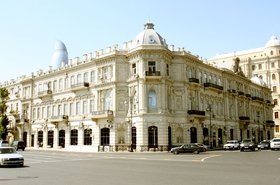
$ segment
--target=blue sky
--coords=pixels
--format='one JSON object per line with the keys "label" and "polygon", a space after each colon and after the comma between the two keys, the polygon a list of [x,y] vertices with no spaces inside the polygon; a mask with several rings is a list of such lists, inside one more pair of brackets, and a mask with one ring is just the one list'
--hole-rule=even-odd
{"label": "blue sky", "polygon": [[22,75],[27,75],[40,69],[47,70],[51,62],[51,58],[54,51],[54,44],[57,39],[65,43],[70,58],[81,57],[84,53],[91,52],[116,44],[120,44],[133,39],[143,30],[145,23],[149,20],[155,24],[155,30],[165,38],[168,44],[183,47],[191,52],[204,58],[211,58],[217,54],[226,53],[248,49],[263,47],[272,35],[280,36],[279,14],[280,0],[171,0],[83,0],[0,0],[0,82],[18,77]]}

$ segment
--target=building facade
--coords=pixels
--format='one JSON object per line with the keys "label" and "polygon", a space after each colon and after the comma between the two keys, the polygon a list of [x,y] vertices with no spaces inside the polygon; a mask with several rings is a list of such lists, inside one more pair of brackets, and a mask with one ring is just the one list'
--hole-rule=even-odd
{"label": "building facade", "polygon": [[225,65],[237,57],[240,59],[239,65],[244,74],[247,78],[251,78],[257,76],[262,79],[264,83],[266,83],[269,88],[271,88],[274,107],[273,110],[273,119],[275,124],[274,127],[275,137],[280,137],[280,132],[279,128],[280,124],[280,119],[279,115],[280,111],[280,84],[279,86],[280,80],[280,74],[279,70],[280,66],[280,42],[276,36],[272,36],[265,45],[264,47],[247,50],[225,54],[216,56],[208,60],[209,63],[215,65],[220,66]]}
{"label": "building facade", "polygon": [[117,45],[92,53],[85,54],[82,59],[76,58],[65,61],[63,59],[69,57],[65,46],[61,41],[57,47],[63,50],[63,56],[54,56],[59,59],[57,68],[50,67],[47,71],[40,70],[28,76],[24,76],[5,82],[0,86],[8,88],[10,95],[7,112],[10,120],[9,130],[10,130],[9,140],[17,139],[26,141],[27,147],[62,148],[69,150],[102,151],[147,151],[151,150],[166,151],[172,147],[185,143],[203,143],[215,147],[219,147],[228,140],[233,139],[241,140],[245,138],[252,138],[256,140],[270,139],[274,137],[272,112],[273,104],[270,89],[263,84],[253,81],[233,71],[217,68],[206,63],[182,48],[175,48],[167,45],[166,41],[154,30],[154,24],[146,23],[143,31],[136,36],[132,41],[126,42],[121,48]]}

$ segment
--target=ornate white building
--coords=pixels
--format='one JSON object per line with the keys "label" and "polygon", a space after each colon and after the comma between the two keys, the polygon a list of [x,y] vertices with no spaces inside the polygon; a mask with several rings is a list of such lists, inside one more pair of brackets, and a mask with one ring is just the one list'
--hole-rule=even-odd
{"label": "ornate white building", "polygon": [[263,83],[267,84],[268,87],[271,88],[273,100],[273,104],[275,105],[273,109],[274,114],[273,119],[275,123],[274,127],[275,137],[280,137],[280,132],[279,128],[280,124],[280,119],[279,115],[280,111],[280,74],[279,70],[280,66],[280,41],[276,36],[272,36],[265,45],[264,47],[247,50],[230,53],[226,54],[218,55],[208,60],[208,62],[216,66],[225,66],[237,56],[240,60],[240,65],[239,63],[240,68],[244,73],[247,78],[251,78],[257,76],[263,80],[262,84]]}
{"label": "ornate white building", "polygon": [[52,62],[54,66],[45,71],[41,70],[28,76],[24,76],[1,84],[10,91],[8,114],[10,119],[10,138],[25,140],[28,147],[43,147],[64,148],[68,150],[107,151],[129,150],[132,148],[136,151],[146,151],[150,149],[164,151],[174,146],[189,142],[196,142],[208,144],[214,147],[220,146],[229,139],[237,139],[252,138],[256,140],[269,139],[274,137],[272,122],[272,110],[273,106],[270,89],[263,84],[253,82],[247,78],[230,70],[217,68],[206,63],[182,48],[175,49],[174,46],[168,46],[165,40],[154,29],[154,24],[147,22],[142,32],[131,41],[124,43],[123,48],[117,45],[92,53],[85,54],[82,59],[76,58],[65,61],[68,55],[65,45],[61,42],[56,43],[56,49],[63,50],[61,55],[55,53]]}

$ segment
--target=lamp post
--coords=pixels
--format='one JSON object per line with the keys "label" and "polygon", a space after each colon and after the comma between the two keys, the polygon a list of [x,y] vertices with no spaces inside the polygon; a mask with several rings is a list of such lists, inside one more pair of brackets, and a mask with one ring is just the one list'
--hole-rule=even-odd
{"label": "lamp post", "polygon": [[210,104],[208,104],[207,111],[209,111],[209,116],[210,130],[210,139],[209,137],[210,143],[210,148],[214,147],[213,146],[212,143],[213,145],[212,140],[212,126],[211,122],[212,114],[212,108]]}
{"label": "lamp post", "polygon": [[257,112],[258,124],[258,144],[260,141],[260,112]]}

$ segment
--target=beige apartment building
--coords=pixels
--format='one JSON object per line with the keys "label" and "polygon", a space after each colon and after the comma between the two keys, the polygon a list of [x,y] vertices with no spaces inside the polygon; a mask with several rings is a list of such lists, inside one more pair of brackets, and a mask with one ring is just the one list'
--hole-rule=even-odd
{"label": "beige apartment building", "polygon": [[168,151],[171,147],[187,143],[202,143],[215,147],[221,146],[228,140],[237,139],[252,138],[257,141],[274,138],[273,103],[270,89],[257,77],[248,79],[239,71],[214,67],[201,60],[199,56],[194,55],[182,48],[176,48],[169,44],[155,31],[153,23],[147,22],[143,29],[133,40],[126,42],[121,46],[114,45],[102,50],[84,54],[82,58],[68,59],[68,54],[65,45],[59,40],[56,44],[52,64],[47,70],[39,70],[29,75],[18,77],[0,84],[9,90],[10,96],[7,113],[10,119],[9,132],[9,140],[24,140],[28,147],[38,147],[80,151],[125,151],[129,150],[140,151]]}
{"label": "beige apartment building", "polygon": [[280,85],[279,87],[280,79],[280,71],[279,73],[280,65],[280,40],[276,36],[272,36],[267,42],[264,47],[241,51],[226,54],[218,55],[208,60],[209,63],[215,66],[225,66],[230,61],[237,57],[240,59],[239,65],[244,74],[247,78],[251,78],[257,76],[262,79],[265,84],[271,89],[274,107],[273,110],[273,119],[275,124],[274,127],[275,137],[280,137],[279,124],[280,126],[280,119],[279,115],[280,111],[280,95],[279,97],[280,91]]}

